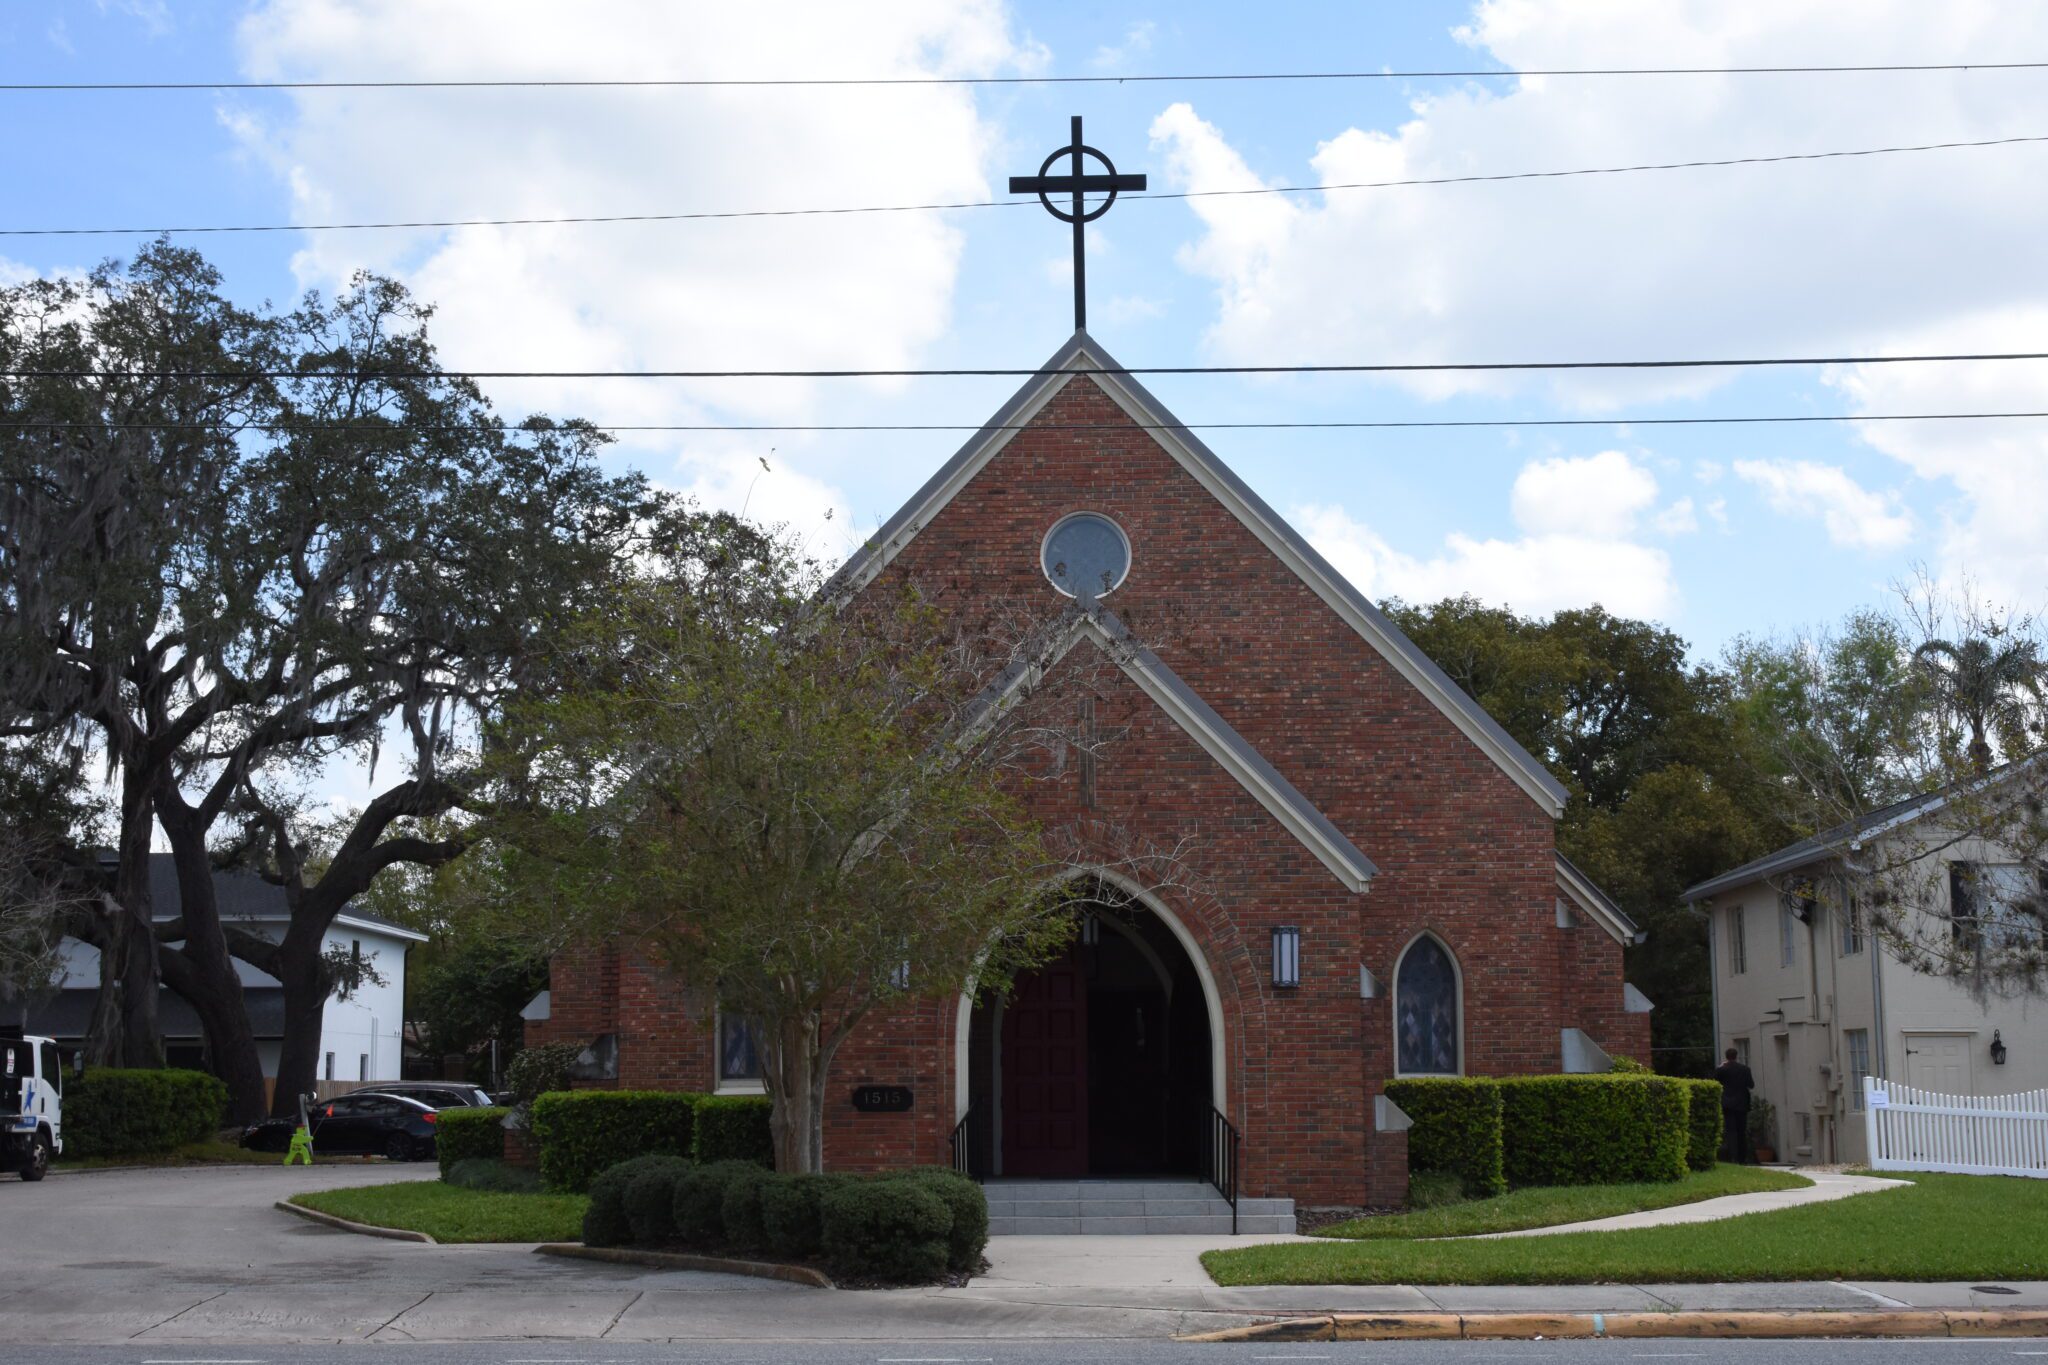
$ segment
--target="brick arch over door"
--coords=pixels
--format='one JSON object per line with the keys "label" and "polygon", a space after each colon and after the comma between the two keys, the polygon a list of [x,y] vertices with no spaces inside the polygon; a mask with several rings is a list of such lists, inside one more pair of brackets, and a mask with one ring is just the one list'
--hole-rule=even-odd
{"label": "brick arch over door", "polygon": [[[1102,869],[1077,869],[1063,880],[1070,881],[1092,880],[1127,895],[1158,918],[1168,928],[1190,960],[1202,988],[1209,1027],[1211,1054],[1211,1102],[1217,1109],[1228,1111],[1229,1035],[1219,982],[1201,942],[1164,900],[1130,878]],[[974,992],[972,986],[960,995],[956,1008],[953,1046],[954,1124],[966,1117],[970,1102],[969,1058]]]}

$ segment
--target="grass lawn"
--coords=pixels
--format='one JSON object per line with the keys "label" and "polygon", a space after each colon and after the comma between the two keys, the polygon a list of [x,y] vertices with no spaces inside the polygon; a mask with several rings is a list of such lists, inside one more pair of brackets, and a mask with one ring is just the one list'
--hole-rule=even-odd
{"label": "grass lawn", "polygon": [[1511,1231],[1577,1222],[1684,1204],[1731,1194],[1802,1187],[1811,1183],[1802,1176],[1764,1168],[1722,1164],[1703,1172],[1690,1172],[1682,1181],[1608,1185],[1522,1188],[1501,1196],[1403,1214],[1363,1218],[1317,1230],[1316,1236],[1358,1240],[1432,1238]]}
{"label": "grass lawn", "polygon": [[77,1158],[59,1158],[53,1169],[70,1171],[139,1166],[271,1165],[282,1163],[283,1154],[252,1151],[234,1144],[208,1140],[183,1145],[168,1152]]}
{"label": "grass lawn", "polygon": [[587,1197],[579,1194],[520,1194],[477,1191],[433,1181],[408,1182],[306,1193],[293,1196],[294,1204],[362,1223],[427,1233],[440,1242],[519,1242],[580,1241]]}
{"label": "grass lawn", "polygon": [[1203,1263],[1218,1284],[1530,1284],[1784,1281],[1818,1279],[1983,1280],[2048,1278],[2048,1180],[1887,1172],[1912,1183],[1911,1187],[1708,1223],[1610,1232],[1565,1233],[1528,1239],[1444,1241],[1382,1240],[1263,1246],[1204,1254]]}

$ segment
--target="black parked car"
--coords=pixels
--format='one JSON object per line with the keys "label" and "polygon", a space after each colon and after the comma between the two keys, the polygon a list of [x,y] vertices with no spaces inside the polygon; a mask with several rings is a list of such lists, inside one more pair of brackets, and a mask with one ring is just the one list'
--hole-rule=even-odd
{"label": "black parked car", "polygon": [[[315,1155],[380,1154],[399,1161],[431,1158],[435,1153],[436,1109],[418,1099],[373,1091],[356,1091],[313,1106],[308,1110]],[[291,1118],[270,1118],[245,1130],[241,1145],[254,1150],[286,1152],[297,1121]]]}
{"label": "black parked car", "polygon": [[477,1107],[490,1106],[495,1102],[490,1094],[479,1087],[462,1082],[446,1081],[411,1081],[376,1085],[376,1093],[402,1096],[419,1100],[437,1109],[457,1107]]}

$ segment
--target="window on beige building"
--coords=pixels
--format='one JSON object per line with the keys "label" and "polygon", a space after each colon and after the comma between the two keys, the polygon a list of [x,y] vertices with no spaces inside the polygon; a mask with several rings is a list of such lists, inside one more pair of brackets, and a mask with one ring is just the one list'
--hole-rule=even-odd
{"label": "window on beige building", "polygon": [[1862,953],[1864,937],[1861,906],[1854,896],[1847,898],[1837,912],[1839,923],[1839,953],[1842,957]]}
{"label": "window on beige building", "polygon": [[1780,933],[1781,967],[1792,967],[1796,959],[1796,927],[1799,919],[1789,898],[1780,900]]}
{"label": "window on beige building", "polygon": [[1730,975],[1739,975],[1746,972],[1745,906],[1737,905],[1730,908],[1728,916],[1729,929]]}
{"label": "window on beige building", "polygon": [[1864,1080],[1870,1073],[1870,1057],[1869,1032],[1865,1029],[1846,1030],[1844,1036],[1848,1057],[1849,1080],[1851,1088],[1851,1109],[1859,1111],[1864,1110]]}

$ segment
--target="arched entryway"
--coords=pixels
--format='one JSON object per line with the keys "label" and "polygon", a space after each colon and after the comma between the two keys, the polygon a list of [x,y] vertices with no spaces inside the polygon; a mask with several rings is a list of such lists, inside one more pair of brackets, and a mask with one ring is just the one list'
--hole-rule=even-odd
{"label": "arched entryway", "polygon": [[964,1022],[964,1118],[970,1163],[980,1175],[1051,1177],[1196,1175],[1202,1170],[1206,1135],[1221,1081],[1221,1012],[1213,981],[1183,925],[1132,889],[1093,877],[1075,884],[1070,910],[1078,921],[1075,939],[1057,959],[1018,977],[1007,994],[974,1003]]}

